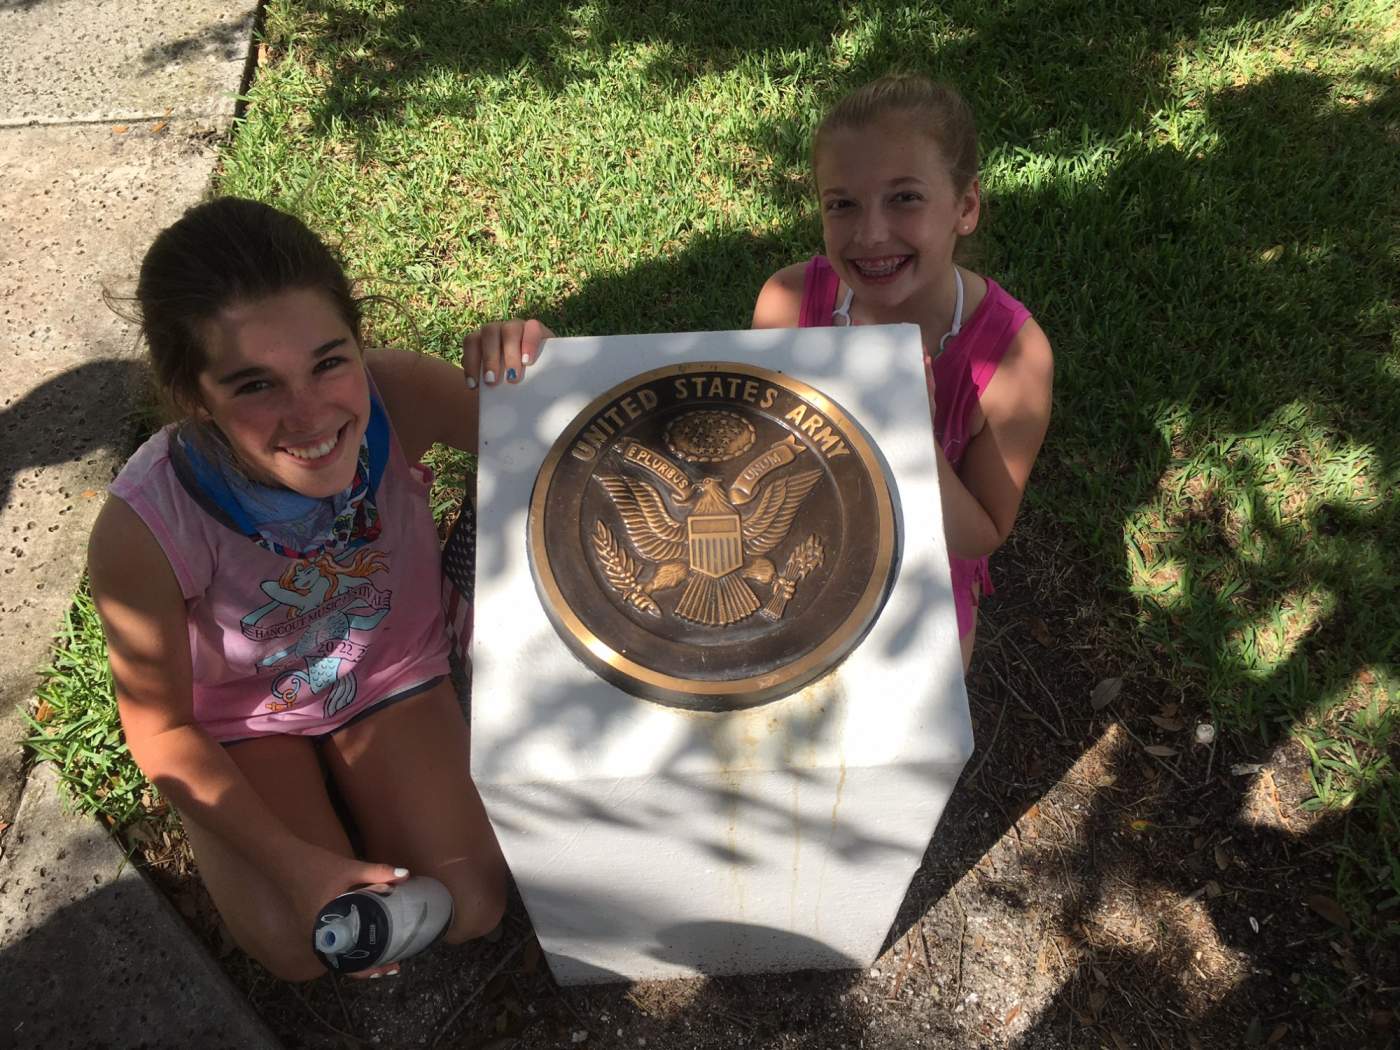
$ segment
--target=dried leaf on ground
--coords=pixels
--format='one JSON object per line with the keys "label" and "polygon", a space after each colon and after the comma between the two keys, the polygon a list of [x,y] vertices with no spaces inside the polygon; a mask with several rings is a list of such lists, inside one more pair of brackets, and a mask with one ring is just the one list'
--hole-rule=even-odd
{"label": "dried leaf on ground", "polygon": [[1185,724],[1180,718],[1165,717],[1151,714],[1150,718],[1152,722],[1162,729],[1169,732],[1175,732],[1180,731],[1185,728]]}
{"label": "dried leaf on ground", "polygon": [[39,704],[34,716],[35,721],[41,724],[47,722],[52,715],[53,711],[52,705],[46,700],[42,700]]}
{"label": "dried leaf on ground", "polygon": [[1230,767],[1232,775],[1239,776],[1244,776],[1257,774],[1265,767],[1260,763],[1235,763]]}
{"label": "dried leaf on ground", "polygon": [[1319,894],[1315,894],[1308,897],[1306,902],[1308,907],[1315,913],[1326,920],[1344,929],[1350,929],[1350,921],[1346,912],[1340,904],[1332,898]]}
{"label": "dried leaf on ground", "polygon": [[1037,617],[1031,617],[1028,622],[1030,631],[1034,639],[1044,648],[1053,648],[1053,638],[1049,629],[1045,622]]}
{"label": "dried leaf on ground", "polygon": [[1003,1018],[1003,1025],[1009,1026],[1021,1012],[1021,1006],[1018,1004],[1011,1007]]}
{"label": "dried leaf on ground", "polygon": [[1279,1023],[1272,1031],[1266,1041],[1266,1045],[1273,1045],[1281,1041],[1288,1035],[1290,1028],[1287,1023]]}
{"label": "dried leaf on ground", "polygon": [[1221,871],[1227,870],[1231,863],[1231,859],[1229,854],[1223,845],[1217,844],[1214,848],[1214,859],[1218,869]]}
{"label": "dried leaf on ground", "polygon": [[1107,1001],[1107,993],[1102,989],[1097,989],[1090,994],[1088,1002],[1090,1012],[1095,1019],[1098,1018]]}
{"label": "dried leaf on ground", "polygon": [[1122,690],[1123,680],[1120,676],[1102,680],[1092,690],[1090,698],[1091,704],[1094,710],[1101,710],[1118,698]]}
{"label": "dried leaf on ground", "polygon": [[161,836],[144,821],[133,825],[126,830],[127,837],[136,844],[147,847],[154,847],[160,845],[162,841]]}
{"label": "dried leaf on ground", "polygon": [[1263,1031],[1261,1018],[1254,1016],[1248,1025],[1244,1036],[1245,1044],[1251,1046],[1257,1046],[1263,1041]]}
{"label": "dried leaf on ground", "polygon": [[1180,753],[1177,749],[1163,745],[1147,745],[1144,750],[1149,754],[1161,758],[1167,758],[1174,757]]}

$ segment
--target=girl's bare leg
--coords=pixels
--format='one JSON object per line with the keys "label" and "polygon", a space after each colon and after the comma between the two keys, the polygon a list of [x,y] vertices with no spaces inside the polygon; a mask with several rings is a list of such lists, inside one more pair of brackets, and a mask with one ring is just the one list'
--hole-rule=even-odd
{"label": "girl's bare leg", "polygon": [[974,610],[974,622],[969,632],[960,638],[960,643],[964,676],[968,673],[974,647],[977,628],[976,617],[976,611]]}
{"label": "girl's bare leg", "polygon": [[[968,673],[976,636],[978,621],[978,608],[975,603],[972,610],[973,621],[971,628],[966,635],[960,636],[960,643],[964,676]],[[981,592],[979,583],[973,582],[973,594],[975,600],[980,600]]]}
{"label": "girl's bare leg", "polygon": [[469,771],[469,731],[450,681],[444,680],[432,689],[392,705],[332,735],[325,751],[328,764],[364,838],[369,859],[406,867],[415,875],[428,875],[444,883],[454,897],[455,915],[445,939],[457,943],[492,932],[504,913],[506,865]]}
{"label": "girl's bare leg", "polygon": [[[202,878],[237,945],[278,977],[290,981],[311,980],[327,972],[311,948],[311,929],[301,929],[301,920],[294,915],[290,901],[281,888],[222,839],[186,818],[183,823]],[[350,858],[354,855],[344,830],[330,802],[313,740],[304,737],[270,736],[234,744],[227,752],[261,797],[295,835]]]}

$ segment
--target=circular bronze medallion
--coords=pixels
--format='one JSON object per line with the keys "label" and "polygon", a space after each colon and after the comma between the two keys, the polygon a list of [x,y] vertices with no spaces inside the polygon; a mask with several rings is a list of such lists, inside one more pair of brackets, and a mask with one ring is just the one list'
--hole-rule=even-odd
{"label": "circular bronze medallion", "polygon": [[634,377],[593,401],[563,431],[544,460],[532,493],[529,523],[529,557],[545,611],[571,650],[605,679],[635,695],[680,707],[716,711],[752,706],[791,693],[829,670],[856,645],[872,625],[892,585],[899,557],[890,479],[867,437],[839,406],[807,384],[763,368],[739,363],[709,362],[667,366]]}

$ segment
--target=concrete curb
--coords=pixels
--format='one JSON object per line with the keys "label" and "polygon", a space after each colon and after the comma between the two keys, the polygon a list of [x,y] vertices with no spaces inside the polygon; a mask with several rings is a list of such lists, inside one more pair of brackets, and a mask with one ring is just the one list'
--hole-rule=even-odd
{"label": "concrete curb", "polygon": [[0,1025],[0,1046],[58,1049],[100,1046],[274,1048],[280,1045],[154,885],[127,861],[120,848],[96,821],[66,811],[57,773],[45,762],[31,772],[0,868],[0,984],[5,991],[4,1020]]}

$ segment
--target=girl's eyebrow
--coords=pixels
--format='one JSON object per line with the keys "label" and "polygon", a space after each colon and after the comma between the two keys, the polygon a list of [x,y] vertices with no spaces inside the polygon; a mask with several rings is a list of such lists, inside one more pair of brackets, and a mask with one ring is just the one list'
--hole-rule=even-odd
{"label": "girl's eyebrow", "polygon": [[[220,386],[231,385],[264,375],[267,370],[261,366],[250,366],[236,371],[217,379],[216,384]],[[338,337],[319,346],[312,351],[312,357],[317,360],[344,345],[347,341],[345,337]]]}
{"label": "girl's eyebrow", "polygon": [[[925,185],[925,180],[914,175],[898,176],[884,184],[888,188],[893,188],[906,184]],[[830,186],[821,191],[821,196],[826,197],[834,195],[841,196],[847,195],[848,191],[844,187],[836,186]]]}

